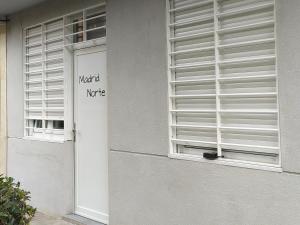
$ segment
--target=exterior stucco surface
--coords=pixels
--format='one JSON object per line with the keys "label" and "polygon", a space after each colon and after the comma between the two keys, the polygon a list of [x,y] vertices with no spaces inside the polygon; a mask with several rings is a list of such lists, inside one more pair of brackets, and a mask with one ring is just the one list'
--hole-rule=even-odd
{"label": "exterior stucco surface", "polygon": [[167,81],[167,75],[166,71],[167,65],[166,51],[165,6],[164,0],[153,0],[149,1],[145,0],[110,0],[107,6],[107,34],[108,58],[109,116],[109,135],[111,148],[116,150],[137,151],[150,154],[167,155],[168,151],[168,128],[166,125],[168,120]]}
{"label": "exterior stucco surface", "polygon": [[300,180],[298,175],[262,171],[210,164],[179,160],[171,160],[165,157],[110,151],[110,225],[284,225],[291,225],[300,224],[300,217],[299,213],[300,207]]}
{"label": "exterior stucco surface", "polygon": [[23,137],[24,132],[23,128],[24,124],[23,109],[24,102],[23,87],[23,68],[22,64],[23,60],[22,33],[22,29],[19,20],[16,18],[11,20],[7,26],[7,103],[8,137]]}
{"label": "exterior stucco surface", "polygon": [[73,183],[73,166],[74,162],[73,153],[73,143],[69,142],[62,144],[41,142],[10,138],[8,141],[9,156],[8,154],[8,175],[13,177],[20,181],[23,188],[31,192],[32,199],[32,203],[39,211],[51,214],[52,215],[63,215],[68,213],[72,213],[73,207],[74,190]]}
{"label": "exterior stucco surface", "polygon": [[[109,165],[110,203],[110,225],[234,225],[238,224],[253,225],[289,225],[300,224],[300,175],[300,153],[299,149],[300,103],[297,91],[300,84],[300,67],[298,62],[300,58],[300,25],[300,5],[298,0],[277,1],[278,16],[277,20],[280,118],[283,167],[285,173],[278,173],[172,159],[167,158],[168,149],[167,90],[166,29],[165,21],[166,13],[164,0],[108,0],[107,11],[107,43],[109,99],[109,132],[110,154]],[[53,0],[12,16],[8,26],[8,64],[7,68],[8,104],[8,174],[21,181],[24,187],[32,192],[32,203],[42,211],[62,215],[72,211],[73,203],[73,142],[67,142],[62,144],[23,140],[23,96],[22,51],[22,28],[96,3],[92,0],[87,1]]]}
{"label": "exterior stucco surface", "polygon": [[143,1],[133,0],[109,0],[108,5],[108,68],[110,79],[110,97],[109,101],[110,123],[109,133],[111,146],[109,168],[110,190],[110,225],[173,225],[177,224],[200,225],[234,225],[238,224],[261,225],[299,224],[300,196],[299,187],[300,181],[299,146],[300,104],[297,89],[300,85],[299,74],[299,35],[300,5],[298,0],[276,1],[277,19],[279,86],[279,95],[282,150],[282,162],[284,173],[271,172],[195,162],[169,159],[166,155],[168,151],[167,122],[167,96],[166,29],[165,21],[166,13],[164,0]]}
{"label": "exterior stucco surface", "polygon": [[300,6],[299,1],[295,0],[281,1],[283,0],[277,0],[277,33],[278,61],[279,93],[280,115],[281,142],[282,158],[282,163],[284,171],[296,172],[300,173],[300,153],[299,149],[300,145],[299,131],[300,127],[300,103],[299,98],[300,76],[300,66],[299,62],[300,56],[300,43],[299,45],[300,29],[299,23],[300,15]]}

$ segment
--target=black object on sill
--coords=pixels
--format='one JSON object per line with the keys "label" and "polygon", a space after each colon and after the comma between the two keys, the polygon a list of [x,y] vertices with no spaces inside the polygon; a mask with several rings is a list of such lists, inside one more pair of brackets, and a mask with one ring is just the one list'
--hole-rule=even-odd
{"label": "black object on sill", "polygon": [[210,160],[214,160],[218,158],[218,154],[216,153],[211,153],[205,152],[207,153],[203,153],[203,158]]}

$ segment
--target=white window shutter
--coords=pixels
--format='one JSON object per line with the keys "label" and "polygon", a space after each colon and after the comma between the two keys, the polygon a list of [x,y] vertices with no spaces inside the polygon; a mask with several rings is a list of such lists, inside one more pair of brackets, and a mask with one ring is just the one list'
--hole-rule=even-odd
{"label": "white window shutter", "polygon": [[[59,19],[39,25],[25,29],[25,69],[25,136],[38,138],[55,139],[63,140],[64,136],[64,56],[63,23],[63,19],[59,17]],[[58,123],[59,120],[61,125],[57,129],[52,125]]]}
{"label": "white window shutter", "polygon": [[217,153],[221,161],[233,161],[275,166],[280,165],[277,85],[275,34],[275,13],[273,0],[253,0],[249,1],[233,0],[169,0],[168,19],[169,35],[169,81],[171,154],[193,158],[202,157],[204,152]]}

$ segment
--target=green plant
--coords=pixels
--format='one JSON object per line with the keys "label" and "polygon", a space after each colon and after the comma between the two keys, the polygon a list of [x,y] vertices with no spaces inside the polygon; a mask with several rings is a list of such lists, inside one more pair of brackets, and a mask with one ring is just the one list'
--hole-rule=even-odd
{"label": "green plant", "polygon": [[21,189],[19,182],[15,183],[13,178],[0,175],[0,225],[29,225],[29,224],[35,213],[36,209],[27,204],[30,199],[30,193]]}

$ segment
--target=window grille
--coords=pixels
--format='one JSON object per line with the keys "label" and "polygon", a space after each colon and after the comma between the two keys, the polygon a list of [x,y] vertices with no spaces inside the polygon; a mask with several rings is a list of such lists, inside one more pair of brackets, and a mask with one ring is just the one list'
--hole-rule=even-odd
{"label": "window grille", "polygon": [[86,42],[91,40],[95,40],[100,38],[104,38],[106,35],[106,18],[105,5],[104,3],[99,6],[87,9],[83,11],[71,13],[65,17],[65,46],[71,46],[75,43]]}
{"label": "window grille", "polygon": [[24,30],[24,102],[24,115],[25,137],[29,137],[37,139],[54,140],[62,141],[72,138],[72,110],[72,64],[73,56],[72,52],[73,48],[76,44],[92,41],[94,46],[98,40],[105,38],[106,34],[105,3],[56,18],[46,22],[26,28]]}
{"label": "window grille", "polygon": [[276,51],[275,39],[276,35],[275,26],[275,11],[274,0],[168,0],[168,41],[170,132],[171,157],[200,160],[204,160],[203,154],[213,156],[215,162],[265,168],[280,168],[280,163],[277,88]]}

